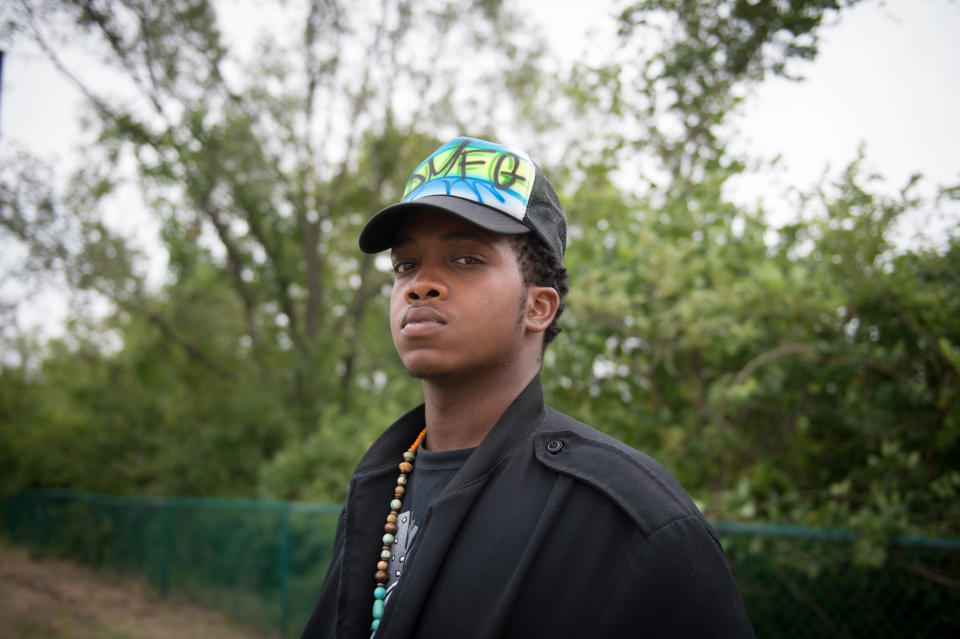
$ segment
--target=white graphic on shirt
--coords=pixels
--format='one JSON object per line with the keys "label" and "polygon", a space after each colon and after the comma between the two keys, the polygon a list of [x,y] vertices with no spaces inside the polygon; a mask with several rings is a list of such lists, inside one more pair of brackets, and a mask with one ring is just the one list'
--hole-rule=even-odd
{"label": "white graphic on shirt", "polygon": [[397,584],[405,566],[409,552],[413,546],[414,538],[419,528],[413,518],[411,510],[398,515],[397,524],[398,530],[395,536],[395,541],[391,549],[391,556],[389,562],[389,580],[385,599],[385,603],[389,601],[391,595]]}

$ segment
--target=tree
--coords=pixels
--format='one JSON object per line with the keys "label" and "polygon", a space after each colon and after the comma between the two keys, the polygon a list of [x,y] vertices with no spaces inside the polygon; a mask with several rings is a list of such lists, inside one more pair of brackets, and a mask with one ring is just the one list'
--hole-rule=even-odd
{"label": "tree", "polygon": [[[71,287],[104,295],[118,310],[110,320],[122,351],[97,365],[118,366],[152,391],[136,401],[182,406],[180,410],[125,421],[127,430],[167,423],[164,445],[176,445],[179,429],[206,424],[194,433],[236,429],[236,415],[249,411],[244,420],[271,416],[261,452],[251,463],[250,473],[283,442],[290,445],[329,429],[328,439],[360,446],[373,427],[356,428],[392,394],[408,389],[383,330],[364,330],[381,324],[384,302],[380,293],[388,277],[371,256],[357,257],[355,238],[365,215],[393,200],[412,166],[440,143],[436,135],[465,128],[480,136],[517,111],[509,91],[529,75],[541,48],[536,38],[516,37],[518,21],[498,3],[409,2],[347,3],[320,0],[276,6],[275,12],[299,26],[294,40],[265,39],[246,60],[220,29],[221,7],[202,0],[158,3],[128,1],[21,3],[9,11],[17,34],[42,49],[86,96],[96,137],[67,197],[42,192],[43,180],[6,179],[4,227],[43,269],[68,273]],[[103,221],[103,205],[122,181],[136,179],[150,214],[160,223],[163,247],[169,254],[169,275],[162,291],[149,290],[132,247]],[[105,92],[61,55],[60,41],[70,41],[97,52],[125,90],[123,99]],[[464,50],[485,63],[465,68],[458,53]],[[25,229],[36,222],[50,226],[52,232],[33,236]],[[180,490],[194,493],[212,484],[197,480]],[[114,396],[111,379],[96,376]],[[379,397],[372,403],[359,398],[372,391]],[[236,490],[252,490],[251,480],[243,480]],[[384,379],[401,379],[385,391]],[[138,479],[129,486],[155,488]],[[341,435],[356,431],[359,442]]]}
{"label": "tree", "polygon": [[[316,1],[292,6],[290,12],[303,29],[294,43],[269,42],[249,65],[232,52],[218,25],[217,7],[205,1],[186,0],[179,2],[54,2],[38,8],[23,2],[18,17],[23,28],[81,88],[90,101],[100,133],[89,172],[101,176],[87,185],[87,192],[111,189],[108,176],[127,158],[134,158],[150,209],[161,220],[173,270],[185,278],[203,262],[215,262],[239,303],[251,352],[270,384],[264,359],[283,358],[292,374],[286,394],[297,410],[303,428],[312,428],[317,412],[313,399],[319,395],[349,397],[357,379],[356,360],[368,356],[356,333],[383,278],[370,259],[340,258],[339,250],[356,232],[361,214],[385,203],[406,176],[400,174],[436,142],[416,131],[418,123],[471,123],[482,130],[499,95],[457,91],[453,79],[469,75],[450,53],[466,43],[478,54],[488,53],[495,72],[473,73],[480,86],[523,71],[535,54],[510,41],[509,20],[494,1],[463,8],[447,3],[385,2],[375,8],[360,4]],[[83,30],[90,46],[100,46],[106,64],[127,79],[134,98],[123,103],[98,93],[59,57],[48,32]],[[108,293],[116,303],[139,306],[125,288],[112,287]],[[183,345],[201,357],[201,344]]]}
{"label": "tree", "polygon": [[[596,68],[580,66],[573,77],[587,86],[571,90],[586,112],[600,110],[611,153],[583,166],[581,186],[567,208],[576,225],[567,263],[574,274],[566,341],[558,341],[551,355],[560,383],[547,391],[561,408],[607,427],[615,434],[666,462],[713,515],[856,527],[868,534],[857,548],[862,562],[883,561],[883,546],[892,532],[958,534],[950,523],[959,477],[951,466],[956,416],[955,326],[942,315],[921,312],[925,299],[934,307],[956,295],[950,275],[954,239],[942,250],[909,251],[890,243],[892,225],[923,205],[908,184],[899,199],[876,194],[876,178],[861,175],[859,159],[829,187],[807,196],[797,223],[780,229],[769,227],[762,210],[750,210],[726,200],[722,186],[750,162],[729,152],[729,118],[748,91],[768,73],[788,73],[792,62],[815,55],[817,29],[835,3],[652,2],[631,4],[620,16],[625,49],[621,61]],[[650,56],[636,51],[654,28],[661,36]],[[639,189],[647,172],[630,173],[639,166],[661,169]],[[630,186],[617,187],[625,172]]]}

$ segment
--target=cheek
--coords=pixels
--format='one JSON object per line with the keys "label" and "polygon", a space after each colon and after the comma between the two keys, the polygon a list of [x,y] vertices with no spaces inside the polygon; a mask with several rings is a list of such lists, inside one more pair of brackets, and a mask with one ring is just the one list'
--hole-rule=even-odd
{"label": "cheek", "polygon": [[474,313],[478,330],[485,333],[496,333],[505,337],[517,331],[519,324],[523,321],[527,298],[526,289],[519,290],[521,284],[510,283],[477,299],[474,309]]}
{"label": "cheek", "polygon": [[391,292],[389,304],[389,319],[391,330],[391,332],[394,332],[399,319],[399,315],[402,311],[404,307],[402,294],[395,285]]}

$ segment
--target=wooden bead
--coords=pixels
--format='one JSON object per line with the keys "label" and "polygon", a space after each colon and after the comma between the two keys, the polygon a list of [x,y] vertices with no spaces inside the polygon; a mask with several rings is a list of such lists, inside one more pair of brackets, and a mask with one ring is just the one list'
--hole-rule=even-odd
{"label": "wooden bead", "polygon": [[391,511],[387,516],[384,528],[385,533],[382,538],[383,543],[380,558],[377,564],[377,570],[374,575],[377,586],[374,591],[374,602],[372,610],[372,622],[369,628],[376,633],[383,614],[386,594],[386,586],[389,581],[389,561],[392,556],[392,546],[395,542],[395,536],[398,531],[397,520],[397,513],[402,506],[402,499],[406,491],[405,487],[408,483],[407,475],[413,471],[413,466],[411,462],[415,459],[416,451],[420,445],[426,433],[425,427],[403,457],[404,461],[399,464],[400,471],[394,493],[394,498],[390,504]]}

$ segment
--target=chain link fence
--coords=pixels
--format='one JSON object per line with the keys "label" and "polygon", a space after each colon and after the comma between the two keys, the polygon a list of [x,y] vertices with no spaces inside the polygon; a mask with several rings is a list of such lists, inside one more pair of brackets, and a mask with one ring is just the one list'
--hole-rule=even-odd
{"label": "chain link fence", "polygon": [[22,494],[3,502],[4,529],[10,541],[39,553],[70,557],[89,565],[143,577],[160,593],[174,591],[266,631],[278,632],[284,636],[297,636],[313,608],[332,550],[340,506],[267,501],[181,498],[125,498],[65,491],[47,491]]}
{"label": "chain link fence", "polygon": [[[72,557],[86,564],[145,577],[161,594],[172,590],[252,624],[284,636],[297,637],[310,613],[331,553],[340,506],[264,501],[175,498],[123,498],[63,491],[26,492],[3,503],[3,525],[9,540],[38,552]],[[722,522],[715,524],[727,552],[758,638],[960,637],[960,539],[893,538],[881,567],[864,567],[853,561],[856,536],[846,531]]]}
{"label": "chain link fence", "polygon": [[815,638],[939,638],[960,636],[960,539],[894,537],[887,546],[886,555],[878,566],[863,566],[854,560],[858,540],[853,533],[837,530],[721,522],[714,524],[729,558],[757,636],[798,639]]}

